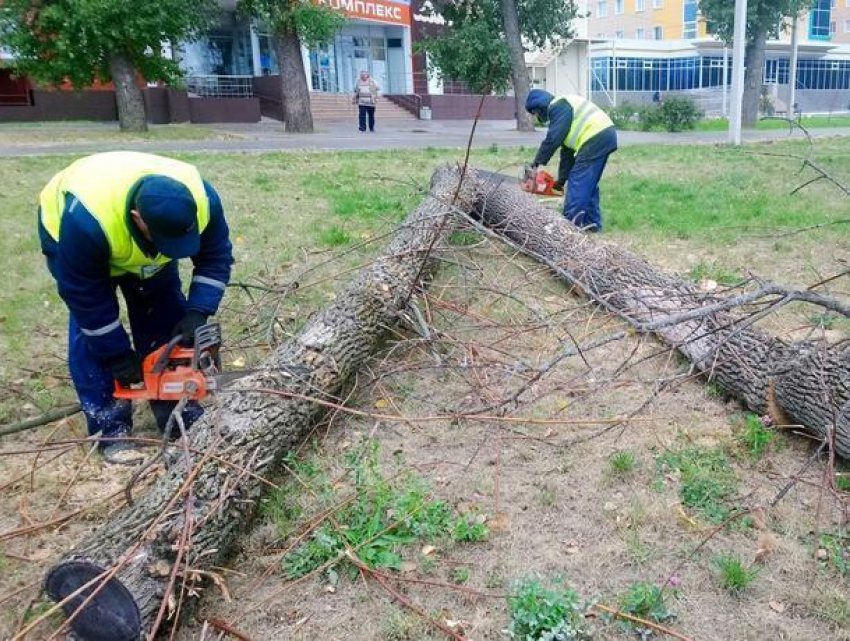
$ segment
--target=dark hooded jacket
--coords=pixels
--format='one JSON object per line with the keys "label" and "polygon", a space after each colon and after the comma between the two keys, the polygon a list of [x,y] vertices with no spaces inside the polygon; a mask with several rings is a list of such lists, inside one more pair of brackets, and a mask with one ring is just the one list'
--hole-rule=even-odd
{"label": "dark hooded jacket", "polygon": [[[534,160],[534,165],[546,165],[558,149],[564,149],[563,144],[567,137],[572,123],[573,115],[573,109],[567,100],[560,100],[549,109],[550,103],[554,100],[554,96],[549,92],[538,89],[534,89],[529,92],[526,102],[526,110],[548,124],[547,134],[540,146]],[[589,160],[610,154],[617,149],[617,139],[615,127],[609,127],[587,141],[576,156]]]}

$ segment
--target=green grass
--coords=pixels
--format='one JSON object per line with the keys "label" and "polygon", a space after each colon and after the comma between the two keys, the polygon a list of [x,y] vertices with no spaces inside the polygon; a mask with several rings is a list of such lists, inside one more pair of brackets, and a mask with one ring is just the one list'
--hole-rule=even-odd
{"label": "green grass", "polygon": [[[278,312],[292,332],[304,318],[325,304],[334,287],[379,250],[395,223],[416,206],[436,164],[461,159],[459,151],[432,150],[357,153],[171,154],[196,165],[221,194],[234,240],[234,280],[247,281],[257,278],[272,284],[287,282],[305,268],[327,259],[336,248],[352,251],[334,263],[332,276],[288,296]],[[689,239],[687,251],[698,253],[767,230],[788,230],[846,216],[846,197],[825,186],[788,196],[798,165],[795,161],[752,155],[759,147],[736,149],[693,146],[631,146],[620,149],[612,158],[602,183],[606,233],[616,239],[665,249],[673,239]],[[0,157],[0,206],[3,212],[4,234],[0,246],[0,268],[7,282],[0,295],[0,424],[74,401],[74,394],[64,377],[67,312],[43,263],[35,230],[36,196],[48,180],[77,156]],[[270,318],[240,313],[243,294],[230,289],[225,302],[235,310],[219,314],[229,345],[253,329],[263,336]],[[850,183],[850,147],[844,139],[823,139],[816,142],[816,159],[839,179]],[[472,152],[471,163],[513,174],[534,151],[500,147],[497,154],[485,149]],[[834,226],[794,239],[795,247],[802,241],[816,243],[825,255],[842,252],[850,237],[850,226]],[[18,135],[37,129],[45,139],[64,135],[62,126],[0,127],[3,132]],[[771,153],[806,153],[805,144],[784,142],[770,145]],[[248,366],[263,353],[251,352]],[[455,242],[473,242],[472,236],[460,237]],[[153,132],[184,132],[177,127]],[[99,131],[99,124],[80,128]],[[257,324],[246,329],[246,320]],[[369,237],[376,241],[359,245]]]}
{"label": "green grass", "polygon": [[661,470],[674,470],[680,473],[679,495],[683,505],[693,509],[713,523],[721,523],[731,515],[730,503],[737,491],[737,478],[725,453],[719,448],[693,446],[669,451],[660,457],[658,462]]}
{"label": "green grass", "polygon": [[708,263],[704,261],[700,261],[689,271],[688,276],[695,281],[700,281],[706,279],[713,280],[721,285],[732,286],[740,283],[745,279],[742,275],[722,265],[715,263]]}
{"label": "green grass", "polygon": [[767,428],[758,415],[747,413],[744,417],[741,425],[739,426],[735,436],[737,441],[747,452],[753,459],[759,459],[767,452],[775,438],[775,432]]}
{"label": "green grass", "polygon": [[202,126],[185,124],[163,125],[151,125],[148,131],[143,133],[122,133],[116,123],[76,122],[44,122],[40,123],[0,123],[0,146],[7,145],[40,146],[67,143],[105,143],[183,141],[233,139],[234,135]]}
{"label": "green grass", "polygon": [[566,641],[591,638],[584,615],[587,608],[581,602],[578,593],[561,581],[554,581],[545,586],[539,579],[526,579],[514,585],[508,597],[508,608],[511,620],[508,632],[509,638],[524,641],[536,641],[542,639]]}
{"label": "green grass", "polygon": [[350,234],[344,229],[338,226],[334,226],[321,232],[320,232],[318,240],[323,245],[330,247],[338,247],[350,244],[353,240]]}
{"label": "green grass", "polygon": [[608,465],[611,472],[617,476],[625,476],[631,473],[635,468],[637,460],[635,453],[629,450],[620,450],[611,454],[608,459]]}
{"label": "green grass", "polygon": [[[806,116],[802,118],[800,122],[805,128],[810,129],[837,127],[850,127],[850,116],[842,115],[830,116]],[[724,118],[717,118],[715,119],[705,119],[699,122],[696,127],[696,131],[728,131],[728,120]],[[762,130],[769,130],[786,129],[790,126],[786,121],[778,119],[765,119],[758,122],[757,129]]]}
{"label": "green grass", "polygon": [[719,582],[724,589],[732,594],[738,595],[746,589],[757,577],[759,573],[759,568],[754,566],[748,566],[738,557],[734,555],[727,555],[715,558],[715,565],[718,571]]}

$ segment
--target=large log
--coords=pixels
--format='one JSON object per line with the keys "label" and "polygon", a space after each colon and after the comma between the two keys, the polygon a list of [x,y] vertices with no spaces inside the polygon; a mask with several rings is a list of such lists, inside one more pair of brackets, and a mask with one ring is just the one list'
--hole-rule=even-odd
{"label": "large log", "polygon": [[476,173],[474,186],[478,194],[476,215],[483,223],[553,269],[559,275],[641,331],[651,331],[690,360],[696,368],[753,411],[804,426],[820,439],[831,439],[834,426],[834,447],[841,457],[850,459],[850,350],[831,346],[816,342],[785,342],[753,327],[739,316],[723,311],[702,314],[704,308],[718,303],[692,284],[666,274],[626,249],[583,233],[564,218],[541,206],[534,198],[487,172]]}
{"label": "large log", "polygon": [[[164,607],[177,601],[171,578],[175,577],[178,588],[185,577],[177,574],[178,566],[201,570],[220,563],[254,511],[263,489],[262,476],[273,471],[275,462],[305,436],[327,410],[307,397],[337,400],[360,365],[375,351],[418,285],[426,278],[434,261],[426,260],[454,226],[453,199],[461,208],[470,209],[471,192],[458,186],[458,175],[450,170],[436,171],[431,193],[402,225],[385,251],[359,274],[352,284],[337,294],[334,304],[311,318],[297,336],[280,348],[264,363],[262,372],[240,381],[236,392],[227,389],[190,433],[191,458],[172,465],[132,506],[127,506],[80,542],[73,551],[49,571],[45,588],[52,599],[61,602],[75,632],[83,639],[122,641],[137,640],[152,630]],[[261,390],[279,390],[291,396],[275,395]]]}

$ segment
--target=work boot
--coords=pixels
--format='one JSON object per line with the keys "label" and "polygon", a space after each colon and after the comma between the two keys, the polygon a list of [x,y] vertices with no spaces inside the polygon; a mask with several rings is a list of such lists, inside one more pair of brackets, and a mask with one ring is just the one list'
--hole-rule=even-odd
{"label": "work boot", "polygon": [[119,440],[130,437],[130,431],[125,429],[120,429],[115,432],[111,433],[105,438],[110,440],[104,440],[99,443],[99,447],[101,455],[105,463],[115,465],[139,465],[145,457],[136,444],[126,440]]}

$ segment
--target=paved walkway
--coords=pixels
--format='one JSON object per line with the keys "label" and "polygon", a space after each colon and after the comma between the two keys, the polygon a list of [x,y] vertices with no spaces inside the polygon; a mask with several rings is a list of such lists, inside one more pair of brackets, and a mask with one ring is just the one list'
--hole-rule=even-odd
{"label": "paved walkway", "polygon": [[[360,133],[353,123],[326,123],[318,125],[316,134],[286,134],[280,122],[270,121],[247,125],[219,125],[207,126],[229,136],[219,140],[164,140],[137,142],[87,142],[29,145],[0,145],[0,156],[21,156],[55,154],[82,154],[119,148],[132,150],[156,152],[191,152],[242,153],[280,151],[384,150],[433,148],[466,148],[472,121],[417,121],[382,125],[379,119],[376,133]],[[483,121],[478,124],[473,144],[475,148],[524,146],[536,147],[545,135],[543,131],[528,133],[515,131],[510,121]],[[726,142],[726,132],[691,132],[675,133],[622,131],[619,135],[621,145],[646,144],[714,144]],[[745,131],[744,141],[783,140],[789,137],[787,130]],[[850,128],[811,129],[813,137],[850,136]],[[797,130],[790,136],[795,139],[803,138],[803,134]]]}

